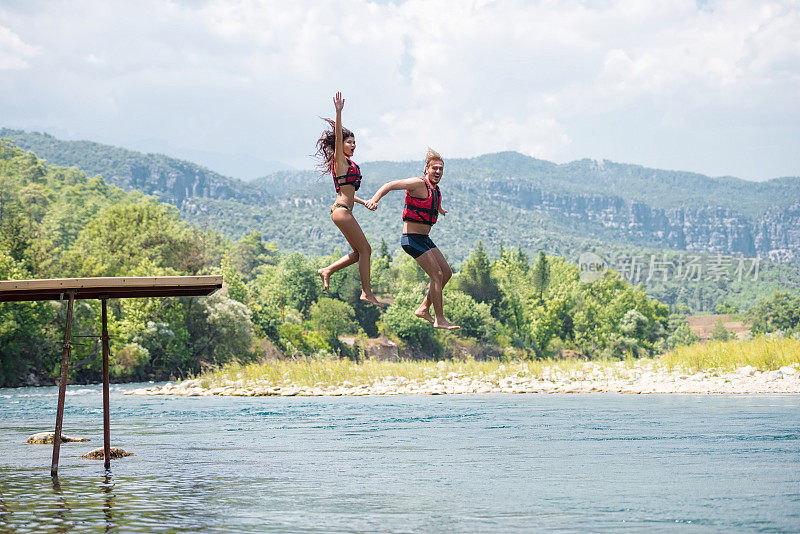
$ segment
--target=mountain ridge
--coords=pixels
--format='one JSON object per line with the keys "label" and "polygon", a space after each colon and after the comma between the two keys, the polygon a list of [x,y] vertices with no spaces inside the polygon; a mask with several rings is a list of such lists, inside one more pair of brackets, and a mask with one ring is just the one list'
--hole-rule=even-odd
{"label": "mountain ridge", "polygon": [[184,200],[196,196],[218,198],[249,198],[256,201],[269,201],[272,195],[239,179],[228,177],[191,162],[156,153],[144,153],[86,140],[70,141],[61,140],[49,134],[1,128],[0,138],[9,138],[19,147],[33,152],[48,163],[62,166],[77,167],[91,176],[101,175],[110,183],[126,190],[137,190],[179,207]]}
{"label": "mountain ridge", "polygon": [[[732,177],[710,177],[696,173],[646,168],[640,165],[585,159],[559,164],[507,151],[466,158],[447,159],[442,188],[449,215],[441,222],[450,227],[440,241],[459,259],[471,248],[469,244],[476,236],[501,237],[534,253],[539,249],[570,255],[594,242],[725,254],[757,255],[781,262],[800,262],[800,177],[782,177],[759,183]],[[237,237],[256,229],[288,250],[319,253],[347,244],[328,220],[326,211],[333,198],[329,178],[314,171],[279,171],[247,183],[215,173],[192,163],[156,154],[145,154],[88,141],[61,141],[49,135],[2,129],[0,137],[10,137],[17,144],[54,164],[76,166],[90,174],[101,174],[112,184],[153,195],[178,207],[190,222]],[[374,161],[360,164],[364,175],[360,196],[368,196],[384,181],[422,174],[422,161]],[[389,206],[372,215],[356,211],[364,231],[373,238],[394,239],[399,227],[400,195],[392,195],[381,203]]]}

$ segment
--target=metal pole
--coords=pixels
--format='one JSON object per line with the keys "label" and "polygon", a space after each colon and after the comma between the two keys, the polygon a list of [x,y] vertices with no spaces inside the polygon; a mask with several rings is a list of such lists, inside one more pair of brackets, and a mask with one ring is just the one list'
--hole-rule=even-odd
{"label": "metal pole", "polygon": [[110,451],[110,405],[109,382],[109,338],[107,326],[107,298],[101,298],[102,314],[102,331],[101,335],[102,353],[103,404],[103,410],[104,414],[103,418],[104,430],[104,449],[105,469],[110,469],[111,452]]}
{"label": "metal pole", "polygon": [[73,313],[73,307],[75,294],[73,290],[68,293],[68,302],[67,315],[62,353],[61,374],[59,389],[57,410],[53,452],[51,468],[51,477],[57,477],[58,466],[65,399],[69,361],[71,354],[71,332]]}

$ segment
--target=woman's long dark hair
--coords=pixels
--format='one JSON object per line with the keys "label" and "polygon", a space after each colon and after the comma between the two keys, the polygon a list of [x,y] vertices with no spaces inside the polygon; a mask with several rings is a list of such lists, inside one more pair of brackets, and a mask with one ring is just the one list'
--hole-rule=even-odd
{"label": "woman's long dark hair", "polygon": [[[327,117],[322,119],[329,124],[330,128],[324,131],[316,144],[317,150],[315,155],[320,161],[317,166],[323,174],[331,171],[332,163],[335,151],[335,122]],[[350,137],[355,137],[352,131],[342,127],[342,142]]]}

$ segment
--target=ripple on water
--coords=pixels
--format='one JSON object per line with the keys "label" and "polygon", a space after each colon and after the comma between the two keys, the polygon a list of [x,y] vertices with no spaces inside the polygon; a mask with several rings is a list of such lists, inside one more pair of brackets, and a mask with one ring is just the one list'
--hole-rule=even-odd
{"label": "ripple on water", "polygon": [[62,446],[59,485],[49,478],[50,447],[23,444],[29,434],[53,427],[55,388],[0,390],[0,531],[41,532],[68,530],[278,532],[382,531],[401,532],[528,532],[532,530],[615,531],[624,526],[637,531],[695,527],[713,530],[800,531],[800,468],[800,397],[689,397],[478,395],[439,399],[427,397],[355,398],[146,398],[120,395],[127,385],[112,392],[112,442],[137,455],[113,462],[111,476],[105,477],[101,462],[77,458],[102,442],[101,389],[88,385],[67,400],[64,433],[92,437],[93,444],[68,443]]}
{"label": "ripple on water", "polygon": [[48,470],[24,470],[16,472],[1,469],[4,508],[0,512],[0,527],[19,532],[46,532],[77,528],[84,531],[124,527],[126,531],[160,531],[181,525],[187,529],[214,526],[215,517],[206,514],[208,491],[203,491],[204,481],[189,485],[179,479],[164,477],[131,478],[110,476],[63,476],[51,480]]}

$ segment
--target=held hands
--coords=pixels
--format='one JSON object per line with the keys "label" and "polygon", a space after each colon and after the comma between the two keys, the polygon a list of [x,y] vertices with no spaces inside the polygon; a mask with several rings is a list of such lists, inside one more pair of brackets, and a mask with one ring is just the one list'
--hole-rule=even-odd
{"label": "held hands", "polygon": [[345,100],[341,97],[341,92],[337,92],[333,100],[336,111],[340,111],[343,109]]}
{"label": "held hands", "polygon": [[378,200],[376,200],[374,196],[373,198],[365,202],[364,206],[373,211],[377,209],[378,204]]}

